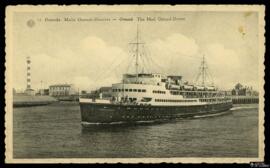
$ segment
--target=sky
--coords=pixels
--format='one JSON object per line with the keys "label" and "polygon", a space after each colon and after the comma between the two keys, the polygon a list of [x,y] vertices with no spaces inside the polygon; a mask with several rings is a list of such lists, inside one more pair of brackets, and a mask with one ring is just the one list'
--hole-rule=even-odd
{"label": "sky", "polygon": [[[56,84],[71,83],[81,90],[90,90],[120,82],[123,73],[134,72],[135,59],[132,46],[128,43],[135,42],[138,24],[140,41],[145,43],[144,48],[139,48],[143,51],[141,65],[147,65],[143,71],[163,73],[169,75],[182,75],[184,80],[192,82],[198,73],[203,54],[207,62],[209,72],[213,78],[214,85],[222,89],[231,89],[239,82],[258,90],[259,86],[258,71],[258,53],[259,49],[258,36],[258,15],[254,12],[186,12],[181,11],[159,12],[90,12],[18,12],[13,15],[12,35],[13,59],[12,65],[13,71],[13,87],[18,90],[24,90],[26,86],[26,57],[30,55],[32,63],[31,67],[32,89],[46,88],[50,85]],[[179,18],[175,20],[160,21],[161,18],[174,18]],[[78,21],[77,18],[88,19],[88,21]],[[74,19],[77,21],[65,21],[65,18]],[[146,20],[147,16],[155,21]],[[146,19],[138,21],[138,17]]]}

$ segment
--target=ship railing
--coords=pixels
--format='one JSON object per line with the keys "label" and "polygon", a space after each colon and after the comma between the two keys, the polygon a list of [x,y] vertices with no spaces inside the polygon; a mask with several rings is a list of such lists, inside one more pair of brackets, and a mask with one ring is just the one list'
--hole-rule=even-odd
{"label": "ship railing", "polygon": [[218,97],[222,97],[224,96],[221,91],[182,91],[174,90],[170,90],[170,94],[175,95],[181,95],[186,98],[206,98],[210,97],[208,98]]}
{"label": "ship railing", "polygon": [[214,103],[219,102],[220,103],[229,102],[233,101],[229,98],[225,97],[222,98],[218,97],[212,98],[214,97],[210,98],[200,98],[199,101],[201,102]]}
{"label": "ship railing", "polygon": [[119,101],[110,102],[113,103],[111,104],[122,105],[126,105],[141,106],[151,106],[151,104],[144,103],[143,101],[143,103],[137,102],[127,102]]}

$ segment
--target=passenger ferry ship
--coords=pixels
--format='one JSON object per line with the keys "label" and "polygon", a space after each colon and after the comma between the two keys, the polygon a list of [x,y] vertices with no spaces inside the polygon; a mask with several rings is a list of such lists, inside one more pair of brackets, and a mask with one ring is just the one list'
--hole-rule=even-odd
{"label": "passenger ferry ship", "polygon": [[182,80],[182,76],[172,75],[166,75],[158,73],[139,73],[138,70],[139,45],[143,43],[138,42],[138,30],[137,32],[137,41],[134,43],[136,47],[135,53],[136,63],[136,73],[132,74],[124,74],[121,83],[112,84],[111,92],[113,96],[109,99],[99,98],[80,98],[80,107],[82,124],[105,124],[122,123],[149,122],[171,120],[181,118],[201,116],[218,115],[228,111],[232,106],[232,100],[226,96],[214,86],[207,86],[205,80],[207,67],[204,56],[202,61],[200,74],[202,81],[200,85],[192,85]]}

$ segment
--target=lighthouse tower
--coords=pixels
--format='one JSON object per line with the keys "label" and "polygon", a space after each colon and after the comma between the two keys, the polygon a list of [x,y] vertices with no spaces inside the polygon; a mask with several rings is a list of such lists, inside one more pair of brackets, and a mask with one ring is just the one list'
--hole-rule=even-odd
{"label": "lighthouse tower", "polygon": [[27,68],[27,74],[26,78],[27,84],[25,92],[27,95],[34,95],[34,91],[31,87],[31,61],[30,57],[28,57],[26,58]]}

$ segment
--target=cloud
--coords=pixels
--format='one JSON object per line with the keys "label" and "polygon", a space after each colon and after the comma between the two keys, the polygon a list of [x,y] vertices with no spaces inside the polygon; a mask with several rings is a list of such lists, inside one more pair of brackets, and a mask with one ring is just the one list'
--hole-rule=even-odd
{"label": "cloud", "polygon": [[[173,34],[165,39],[159,39],[152,42],[149,46],[151,52],[151,56],[157,63],[164,68],[159,70],[169,74],[182,75],[183,79],[191,82],[195,82],[196,77],[199,72],[199,68],[204,54],[208,65],[208,70],[212,77],[214,83],[220,87],[220,88],[229,89],[231,88],[238,82],[252,81],[252,79],[246,79],[249,77],[245,75],[246,67],[242,60],[243,56],[238,53],[234,50],[230,48],[226,48],[223,44],[219,43],[210,43],[201,45],[197,44],[195,39],[185,36],[181,34]],[[209,84],[213,81],[209,79]],[[252,85],[256,87],[256,82]]]}
{"label": "cloud", "polygon": [[198,51],[199,48],[196,42],[193,38],[190,38],[181,34],[177,33],[178,34],[173,34],[168,37],[165,39],[158,39],[150,43],[150,47],[154,53],[154,54],[162,56],[177,57],[177,54],[188,56],[190,56],[195,55]]}
{"label": "cloud", "polygon": [[242,63],[241,55],[234,50],[229,48],[227,48],[223,45],[222,44],[214,43],[215,44],[210,44],[206,45],[205,50],[205,54],[209,69],[209,70],[212,74],[213,75],[215,84],[223,88],[229,89],[233,87],[236,83],[240,82],[244,82],[248,80],[242,75],[244,74],[247,67],[243,64]]}
{"label": "cloud", "polygon": [[[127,72],[127,69],[135,68],[129,63],[134,57],[126,52],[122,48],[107,43],[101,38],[94,36],[89,36],[79,40],[74,46],[60,48],[54,52],[37,54],[32,57],[32,83],[34,88],[39,88],[42,80],[45,85],[61,83],[72,83],[81,90],[88,90],[95,89],[102,86],[109,86],[113,83],[121,81],[122,74]],[[178,33],[179,34],[173,34],[164,39],[157,39],[149,43],[146,47],[147,56],[151,57],[152,63],[145,65],[151,67],[154,72],[163,73],[171,75],[182,75],[186,81],[193,81],[198,73],[202,55],[205,54],[207,62],[215,83],[222,88],[232,88],[235,83],[243,81],[243,83],[247,82],[252,84],[253,78],[247,75],[241,75],[246,68],[242,62],[243,56],[238,53],[234,50],[226,47],[222,44],[218,43],[198,45],[195,39]],[[15,70],[21,77],[16,79],[16,83],[23,84],[19,87],[24,89],[25,79],[25,63],[19,63],[23,66],[17,66]]]}
{"label": "cloud", "polygon": [[[49,55],[48,53],[43,53],[37,54],[31,57],[32,61],[32,84],[33,88],[39,88],[41,85],[41,81],[48,86],[48,85],[62,83],[73,83],[75,87],[80,89],[89,90],[100,86],[100,84],[107,85],[111,85],[111,82],[115,82],[119,81],[123,72],[124,65],[120,64],[126,59],[128,55],[119,47],[106,44],[102,39],[94,36],[90,36],[83,39],[74,46],[70,48],[62,48],[55,51]],[[21,66],[21,68],[15,70],[17,71],[21,71],[21,76],[25,76],[26,72],[25,66]],[[24,78],[21,78],[19,83],[24,84]],[[116,74],[114,70],[118,70],[117,71],[122,74]],[[22,84],[20,87],[21,88],[25,87]]]}
{"label": "cloud", "polygon": [[100,38],[93,36],[89,36],[82,40],[79,47],[82,51],[82,55],[86,55],[88,60],[92,62],[92,63],[103,64],[107,66],[107,63],[110,63],[114,61],[120,60],[127,56],[125,52],[120,48],[115,46],[111,46],[107,44]]}
{"label": "cloud", "polygon": [[235,70],[239,69],[241,65],[241,61],[239,56],[234,50],[225,48],[224,45],[215,43],[216,44],[210,44],[206,46],[206,52],[205,54],[207,58],[207,61],[212,65],[217,65],[214,67],[218,68],[222,68],[223,70],[222,72],[227,72],[223,69],[227,69]]}
{"label": "cloud", "polygon": [[198,46],[193,38],[190,38],[181,34],[173,34],[166,39],[163,44],[168,50],[173,51],[180,54],[190,56],[195,55],[198,51]]}
{"label": "cloud", "polygon": [[[163,67],[163,69],[159,69],[165,71],[162,73],[172,73],[180,75],[184,73],[185,73],[186,67],[188,65],[192,65],[192,57],[197,55],[199,50],[199,46],[193,38],[177,33],[178,34],[173,34],[164,39],[158,39],[149,44],[149,48],[151,52],[151,56],[155,62],[159,65]],[[191,73],[186,73],[186,75],[190,74]]]}
{"label": "cloud", "polygon": [[80,46],[81,44],[81,48],[87,52],[92,51],[94,53],[95,53],[105,48],[106,48],[106,46],[105,42],[101,39],[97,37],[93,36],[88,36],[90,37],[87,37],[82,40]]}

